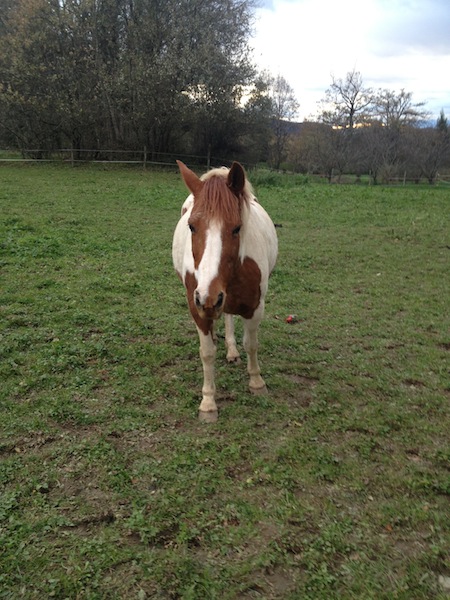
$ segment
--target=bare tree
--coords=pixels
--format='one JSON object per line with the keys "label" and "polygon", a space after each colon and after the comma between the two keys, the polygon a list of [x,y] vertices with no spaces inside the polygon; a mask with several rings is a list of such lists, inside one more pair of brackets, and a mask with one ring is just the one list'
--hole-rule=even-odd
{"label": "bare tree", "polygon": [[361,74],[354,70],[347,73],[345,79],[338,79],[333,76],[331,86],[326,90],[325,97],[321,102],[322,111],[319,115],[319,120],[323,123],[328,125],[332,130],[328,136],[330,145],[329,152],[333,153],[333,166],[339,177],[350,164],[352,157],[354,141],[354,128],[369,122],[373,98],[373,90],[364,86]]}
{"label": "bare tree", "polygon": [[353,172],[359,174],[366,170],[370,173],[373,183],[407,175],[419,179],[425,176],[430,183],[434,182],[439,169],[448,163],[449,148],[448,122],[442,112],[435,129],[423,127],[429,117],[423,102],[414,102],[411,93],[402,89],[399,93],[385,89],[375,90],[365,87],[360,73],[353,70],[343,79],[334,78],[321,103],[323,109],[319,116],[322,128],[317,128],[312,136],[310,129],[302,128],[298,138],[290,143],[291,159],[298,169],[318,169],[331,179],[334,174],[339,177],[344,172]]}
{"label": "bare tree", "polygon": [[299,104],[295,96],[293,89],[284,77],[280,75],[274,77],[268,76],[269,83],[268,87],[272,110],[273,128],[272,161],[274,167],[278,169],[285,155],[288,140],[290,133],[289,122],[293,120],[297,114],[299,108]]}
{"label": "bare tree", "polygon": [[393,129],[399,129],[404,126],[413,125],[417,125],[424,121],[429,117],[429,113],[424,109],[425,102],[412,103],[412,92],[407,92],[403,89],[398,93],[391,90],[384,89],[379,91],[373,99],[373,111],[375,118],[381,122],[386,127]]}
{"label": "bare tree", "polygon": [[437,122],[435,127],[422,128],[412,127],[407,128],[404,133],[407,151],[408,172],[414,171],[418,179],[425,177],[430,185],[434,184],[437,178],[440,169],[449,164],[450,154],[450,136],[443,111]]}
{"label": "bare tree", "polygon": [[360,129],[357,136],[358,140],[359,156],[362,169],[368,171],[373,184],[377,184],[380,180],[386,182],[392,177],[397,175],[401,167],[401,150],[399,136],[394,132],[385,127],[378,121],[374,120],[373,123]]}
{"label": "bare tree", "polygon": [[370,114],[370,110],[373,100],[373,90],[370,88],[365,88],[361,74],[354,70],[347,73],[345,79],[337,79],[332,75],[332,84],[326,91],[325,99],[321,101],[323,108],[319,118],[322,122],[327,123],[335,127],[352,130],[357,125],[367,122]]}

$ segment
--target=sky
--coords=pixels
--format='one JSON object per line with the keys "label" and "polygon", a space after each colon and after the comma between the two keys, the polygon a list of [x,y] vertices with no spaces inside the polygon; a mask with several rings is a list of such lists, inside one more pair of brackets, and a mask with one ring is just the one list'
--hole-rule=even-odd
{"label": "sky", "polygon": [[260,0],[260,7],[256,11],[255,34],[251,41],[254,51],[254,59],[260,70],[268,70],[273,75],[281,75],[291,86],[300,105],[298,120],[311,119],[318,110],[317,102],[324,98],[326,90],[332,82],[332,78],[345,79],[347,73],[354,70],[360,72],[365,88],[412,92],[412,103],[425,102],[424,108],[430,112],[433,120],[437,119],[442,108],[450,122],[450,0]]}

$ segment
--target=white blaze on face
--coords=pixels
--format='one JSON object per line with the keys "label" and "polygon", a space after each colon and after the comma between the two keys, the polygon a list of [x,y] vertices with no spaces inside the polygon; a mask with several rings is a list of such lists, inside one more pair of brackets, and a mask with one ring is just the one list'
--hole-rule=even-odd
{"label": "white blaze on face", "polygon": [[195,272],[196,279],[198,283],[197,288],[201,304],[204,304],[207,298],[211,282],[218,276],[222,250],[221,228],[213,222],[206,233],[206,239],[204,252],[198,268]]}

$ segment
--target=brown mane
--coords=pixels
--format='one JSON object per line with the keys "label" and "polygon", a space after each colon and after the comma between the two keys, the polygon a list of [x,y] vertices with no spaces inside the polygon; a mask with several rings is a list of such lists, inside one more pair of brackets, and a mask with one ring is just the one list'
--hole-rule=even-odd
{"label": "brown mane", "polygon": [[247,207],[253,195],[250,183],[246,180],[244,189],[238,198],[228,187],[227,180],[229,169],[225,168],[218,169],[214,169],[203,175],[200,179],[205,182],[202,192],[195,200],[193,210],[197,216],[201,216],[209,220],[216,217],[225,221],[237,223],[243,218],[243,207]]}

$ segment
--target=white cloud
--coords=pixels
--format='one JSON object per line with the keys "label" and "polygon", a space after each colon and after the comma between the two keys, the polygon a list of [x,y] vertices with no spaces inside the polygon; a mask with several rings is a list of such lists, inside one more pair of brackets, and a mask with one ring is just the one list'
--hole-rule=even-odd
{"label": "white cloud", "polygon": [[318,101],[323,98],[331,82],[331,76],[345,77],[346,73],[354,69],[360,72],[367,87],[386,88],[398,91],[403,88],[413,94],[413,102],[425,101],[427,109],[437,118],[441,107],[450,117],[450,33],[450,2],[445,0],[322,0],[273,0],[257,11],[256,36],[253,41],[256,62],[262,68],[283,76],[294,89],[300,105],[300,119],[316,113]]}
{"label": "white cloud", "polygon": [[371,37],[373,51],[383,56],[395,55],[400,53],[417,52],[430,56],[435,55],[450,54],[450,5],[448,0],[399,0],[393,1],[379,0],[380,12],[380,19],[373,25]]}

